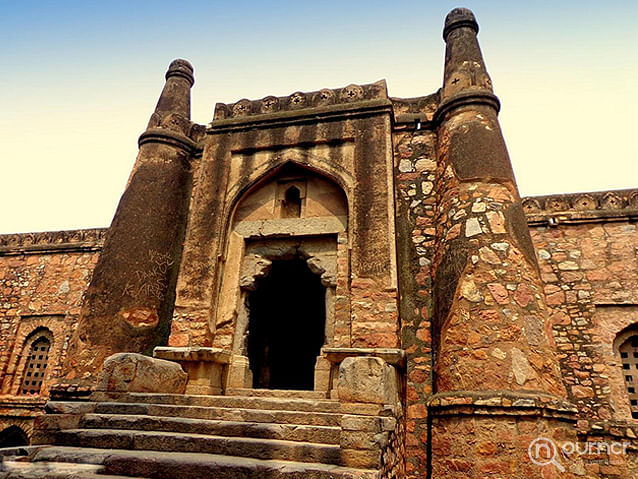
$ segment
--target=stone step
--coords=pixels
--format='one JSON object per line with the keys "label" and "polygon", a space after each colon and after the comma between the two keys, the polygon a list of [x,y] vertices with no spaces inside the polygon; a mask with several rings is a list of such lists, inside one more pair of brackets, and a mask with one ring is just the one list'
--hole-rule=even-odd
{"label": "stone step", "polygon": [[[280,440],[213,436],[198,434],[174,433],[151,431],[121,430],[105,429],[97,430],[85,429],[60,430],[56,435],[56,445],[112,449],[163,451],[168,452],[192,452],[262,459],[276,459],[300,462],[314,462],[341,465],[342,457],[339,445],[334,445],[304,442],[284,441]],[[372,463],[369,467],[377,466]],[[363,467],[369,466],[363,463]]]}
{"label": "stone step", "polygon": [[276,424],[234,421],[195,419],[176,417],[100,414],[86,414],[80,421],[79,427],[83,429],[115,429],[189,433],[222,436],[243,437],[303,442],[311,442],[329,444],[339,444],[341,429],[336,427],[289,424]]}
{"label": "stone step", "polygon": [[272,410],[284,410],[314,412],[341,412],[341,405],[337,400],[276,397],[263,397],[229,396],[225,395],[217,396],[168,394],[132,393],[119,393],[97,392],[91,395],[91,402],[120,402],[193,406]]}
{"label": "stone step", "polygon": [[97,475],[99,472],[104,470],[104,466],[100,465],[63,462],[37,462],[33,463],[20,460],[9,460],[5,459],[0,465],[0,478],[5,479],[67,479],[72,476],[75,479],[114,478],[111,476]]}
{"label": "stone step", "polygon": [[[356,469],[332,465],[269,459],[260,459],[180,452],[133,451],[113,449],[109,450],[54,446],[41,448],[33,459],[37,461],[98,462],[104,465],[106,473],[155,479],[200,479],[204,477],[219,479],[379,479],[379,472],[367,469]],[[108,479],[110,476],[98,476]]]}
{"label": "stone step", "polygon": [[261,389],[238,388],[226,390],[226,395],[231,396],[254,397],[277,398],[300,399],[304,399],[325,400],[327,397],[327,393],[320,391],[294,390]]}
{"label": "stone step", "polygon": [[103,403],[97,403],[94,409],[95,413],[104,414],[118,414],[175,417],[198,419],[221,420],[226,421],[283,424],[313,425],[320,426],[340,426],[342,414],[336,413],[307,412],[233,408],[195,406],[182,406],[159,404]]}

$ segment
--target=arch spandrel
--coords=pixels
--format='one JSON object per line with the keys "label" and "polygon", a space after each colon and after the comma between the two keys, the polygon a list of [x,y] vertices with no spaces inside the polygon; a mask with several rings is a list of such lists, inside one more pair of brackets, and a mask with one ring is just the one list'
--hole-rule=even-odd
{"label": "arch spandrel", "polygon": [[350,200],[354,186],[354,143],[346,142],[338,145],[316,145],[310,148],[293,148],[275,151],[269,150],[247,153],[237,153],[233,154],[230,161],[229,176],[225,206],[226,218],[230,217],[236,209],[238,202],[268,178],[277,174],[280,169],[288,164],[292,164],[323,176],[337,184]]}

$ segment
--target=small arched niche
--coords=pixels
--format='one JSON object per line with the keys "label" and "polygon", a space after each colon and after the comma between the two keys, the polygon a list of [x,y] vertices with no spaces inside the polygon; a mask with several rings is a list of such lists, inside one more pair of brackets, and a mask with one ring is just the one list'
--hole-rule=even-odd
{"label": "small arched niche", "polygon": [[26,433],[18,426],[13,425],[6,428],[0,432],[0,448],[9,448],[14,447],[29,446],[29,439]]}
{"label": "small arched niche", "polygon": [[330,179],[320,174],[292,164],[287,164],[249,190],[237,204],[228,236],[216,321],[215,345],[232,349],[234,358],[241,357],[245,364],[243,379],[238,381],[241,387],[280,389],[313,389],[314,367],[322,346],[333,344],[335,333],[335,297],[348,295],[337,289],[339,274],[343,275],[346,284],[348,247],[338,248],[340,244],[347,245],[348,215],[347,199],[342,189]]}

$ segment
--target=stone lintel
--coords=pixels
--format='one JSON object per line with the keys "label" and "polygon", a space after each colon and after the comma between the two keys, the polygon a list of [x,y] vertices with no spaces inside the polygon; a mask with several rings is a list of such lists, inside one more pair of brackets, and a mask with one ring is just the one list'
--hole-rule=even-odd
{"label": "stone lintel", "polygon": [[231,360],[232,354],[230,351],[219,348],[205,347],[155,347],[152,355],[156,358],[179,362],[186,361],[197,361],[210,362],[222,364],[229,364]]}
{"label": "stone lintel", "polygon": [[405,353],[402,349],[388,348],[348,348],[331,347],[327,348],[322,348],[322,355],[326,357],[333,364],[341,363],[346,357],[371,356],[381,358],[389,364],[401,368],[405,367]]}
{"label": "stone lintel", "polygon": [[428,400],[428,406],[432,413],[437,416],[474,414],[481,415],[521,415],[544,416],[560,418],[575,423],[578,409],[574,404],[559,397],[542,393],[531,393],[508,391],[456,391],[448,393],[437,393]]}
{"label": "stone lintel", "polygon": [[234,231],[246,238],[259,238],[289,236],[297,236],[317,234],[337,234],[347,229],[347,217],[321,217],[319,218],[289,218],[270,220],[243,221],[237,225]]}
{"label": "stone lintel", "polygon": [[217,134],[256,128],[257,127],[279,127],[297,124],[314,123],[325,121],[337,121],[382,114],[392,114],[392,102],[387,99],[372,99],[353,103],[333,105],[320,107],[281,111],[274,113],[263,114],[221,119],[217,119],[210,123],[207,129],[207,134]]}

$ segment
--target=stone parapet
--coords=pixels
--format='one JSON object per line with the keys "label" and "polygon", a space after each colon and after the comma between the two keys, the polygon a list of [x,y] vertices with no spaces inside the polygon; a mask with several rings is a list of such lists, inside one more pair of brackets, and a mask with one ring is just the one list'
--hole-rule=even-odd
{"label": "stone parapet", "polygon": [[523,208],[530,226],[540,226],[544,225],[555,226],[562,223],[567,224],[619,221],[625,221],[638,217],[638,189],[626,189],[595,192],[587,192],[528,197],[522,199]]}
{"label": "stone parapet", "polygon": [[9,256],[27,254],[43,254],[94,251],[98,251],[102,248],[108,228],[94,228],[92,229],[85,229],[57,231],[4,234],[0,235],[0,256]]}
{"label": "stone parapet", "polygon": [[384,79],[372,84],[360,85],[353,84],[337,89],[324,89],[312,92],[296,92],[285,97],[268,96],[259,100],[253,100],[243,99],[231,104],[216,103],[212,126],[223,120],[238,119],[245,119],[249,117],[268,116],[284,113],[297,112],[311,109],[315,111],[319,108],[328,108],[375,100],[387,100],[387,86]]}

